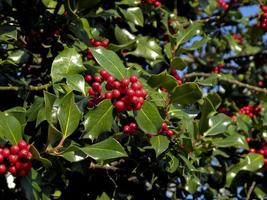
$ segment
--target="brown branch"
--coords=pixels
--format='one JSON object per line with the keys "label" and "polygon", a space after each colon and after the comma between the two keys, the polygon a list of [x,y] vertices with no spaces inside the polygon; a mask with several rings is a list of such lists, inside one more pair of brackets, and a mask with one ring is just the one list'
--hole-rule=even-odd
{"label": "brown branch", "polygon": [[35,91],[46,90],[50,87],[52,86],[52,82],[49,82],[49,83],[42,85],[32,86],[34,85],[22,86],[11,86],[13,85],[7,86],[0,86],[0,91],[17,91],[22,90]]}
{"label": "brown branch", "polygon": [[[247,89],[261,93],[267,94],[267,89],[258,87],[256,86],[250,85],[239,81],[226,78],[222,76],[218,75],[218,80],[224,81],[230,83],[235,84],[240,87],[247,88]],[[213,74],[211,73],[196,72],[192,72],[194,73],[187,74],[183,77],[185,78],[200,77],[198,76],[203,77],[209,77]]]}
{"label": "brown branch", "polygon": [[249,189],[246,197],[246,200],[250,200],[251,199],[251,195],[256,185],[256,181],[253,181],[252,184]]}
{"label": "brown branch", "polygon": [[120,169],[114,166],[108,165],[102,165],[96,164],[91,162],[90,167],[89,165],[89,169],[100,169],[110,171],[116,171],[120,170]]}

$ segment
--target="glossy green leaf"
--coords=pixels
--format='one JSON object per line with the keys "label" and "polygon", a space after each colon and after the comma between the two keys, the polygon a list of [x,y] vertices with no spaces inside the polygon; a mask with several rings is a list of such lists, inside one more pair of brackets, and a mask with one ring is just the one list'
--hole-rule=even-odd
{"label": "glossy green leaf", "polygon": [[234,165],[227,170],[226,182],[226,186],[230,186],[231,183],[239,171],[244,170],[251,171],[255,171],[259,169],[263,166],[264,157],[262,155],[254,153],[249,153],[245,158],[240,160],[240,162]]}
{"label": "glossy green leaf", "polygon": [[22,128],[20,122],[13,116],[4,115],[6,114],[1,112],[0,113],[0,137],[7,140],[12,144],[17,144],[22,138]]}
{"label": "glossy green leaf", "polygon": [[108,50],[104,48],[100,47],[101,48],[90,48],[94,57],[96,60],[100,65],[103,68],[115,77],[120,80],[126,77],[126,69],[117,54],[112,51]]}
{"label": "glossy green leaf", "polygon": [[144,19],[142,11],[139,7],[131,7],[126,10],[122,9],[120,9],[120,10],[127,21],[131,22],[136,25],[143,27],[144,23]]}
{"label": "glossy green leaf", "polygon": [[152,147],[155,151],[156,153],[156,157],[157,157],[162,154],[162,153],[168,149],[170,141],[169,140],[166,136],[160,135],[156,136],[155,136],[150,139],[150,142]]}
{"label": "glossy green leaf", "polygon": [[20,124],[24,126],[25,124],[26,126],[26,109],[22,107],[16,106],[18,107],[14,107],[9,109],[5,111],[5,114],[12,116],[14,116],[20,123]]}
{"label": "glossy green leaf", "polygon": [[163,120],[160,115],[159,112],[155,106],[151,103],[147,101],[145,101],[145,102],[140,110],[137,111],[136,121],[138,125],[138,127],[146,133],[150,134],[155,135],[159,132],[158,131],[160,128],[163,121]]}
{"label": "glossy green leaf", "polygon": [[109,196],[104,192],[103,192],[101,196],[97,197],[97,200],[110,200]]}
{"label": "glossy green leaf", "polygon": [[170,75],[165,71],[161,73],[156,75],[152,75],[149,79],[147,83],[152,87],[159,87],[161,86],[165,88],[169,91],[171,91],[176,87],[178,86],[176,79],[172,76]]}
{"label": "glossy green leaf", "polygon": [[179,160],[172,154],[168,152],[166,155],[168,162],[166,167],[166,171],[170,173],[173,173],[178,169],[179,165]]}
{"label": "glossy green leaf", "polygon": [[223,133],[227,130],[227,128],[232,121],[231,118],[226,115],[222,113],[220,113],[215,116],[211,117],[208,122],[210,128],[205,132],[204,131],[204,136],[212,136],[217,135]]}
{"label": "glossy green leaf", "polygon": [[137,47],[134,51],[130,52],[128,52],[129,55],[133,55],[138,57],[142,57],[150,61],[161,60],[163,60],[162,50],[161,48],[156,41],[152,39],[148,39],[147,37],[139,37],[136,42],[137,46]]}
{"label": "glossy green leaf", "polygon": [[241,135],[236,133],[237,134],[230,134],[232,135],[225,137],[227,138],[214,138],[213,137],[212,142],[215,146],[224,148],[231,147],[231,146],[236,148],[240,148],[249,149],[248,145],[244,136]]}
{"label": "glossy green leaf", "polygon": [[67,48],[60,52],[59,54],[54,60],[52,64],[51,73],[52,80],[55,82],[59,81],[69,75],[77,74],[83,72],[85,69],[83,65],[82,59],[80,54],[73,48]]}
{"label": "glossy green leaf", "polygon": [[37,96],[34,100],[33,104],[31,105],[30,109],[27,110],[27,115],[28,121],[32,121],[36,120],[38,113],[38,112],[44,105],[44,98],[38,97]]}
{"label": "glossy green leaf", "polygon": [[45,109],[45,113],[47,122],[53,127],[55,127],[54,125],[57,121],[57,111],[54,106],[53,106],[55,102],[57,97],[55,95],[48,92],[44,91],[44,95]]}
{"label": "glossy green leaf", "polygon": [[83,76],[79,74],[73,74],[75,75],[70,75],[66,76],[66,81],[67,85],[69,85],[72,89],[80,92],[85,96],[86,96],[85,81]]}
{"label": "glossy green leaf", "polygon": [[134,35],[127,30],[128,29],[123,28],[123,29],[116,25],[115,28],[114,32],[116,40],[117,40],[119,44],[123,44],[128,43],[134,40],[135,40],[135,35]]}
{"label": "glossy green leaf", "polygon": [[181,70],[182,70],[186,67],[186,63],[183,61],[184,60],[178,57],[176,57],[172,59],[171,63],[171,67],[174,68]]}
{"label": "glossy green leaf", "polygon": [[74,99],[74,95],[71,91],[71,93],[69,93],[62,98],[59,104],[58,117],[59,122],[61,129],[62,135],[63,133],[63,138],[66,138],[72,134],[77,128],[78,127],[81,116],[81,113],[78,107],[75,103]]}
{"label": "glossy green leaf", "polygon": [[198,23],[192,23],[189,27],[185,29],[181,29],[177,34],[176,41],[176,46],[178,46],[178,47],[182,44],[186,42],[191,39],[194,35],[202,33],[201,32],[201,30],[202,24]]}
{"label": "glossy green leaf", "polygon": [[127,157],[127,154],[121,145],[118,141],[112,138],[109,138],[101,142],[82,148],[81,149],[82,151],[95,160],[101,160],[103,161],[117,158],[126,157]]}
{"label": "glossy green leaf", "polygon": [[4,41],[13,40],[11,39],[16,40],[17,38],[17,31],[16,26],[7,25],[3,25],[1,26],[0,27],[0,41]]}
{"label": "glossy green leaf", "polygon": [[192,104],[196,102],[197,101],[202,98],[202,93],[200,89],[197,84],[193,83],[186,83],[180,86],[176,87],[171,95],[172,102],[175,103],[183,104],[187,105],[188,104]]}
{"label": "glossy green leaf", "polygon": [[113,106],[110,100],[104,100],[98,104],[97,107],[91,110],[90,109],[88,113],[85,117],[84,125],[85,129],[85,133],[83,137],[84,138],[96,139],[102,133],[106,131],[110,131],[112,126],[113,120],[113,113],[112,115],[113,110]]}

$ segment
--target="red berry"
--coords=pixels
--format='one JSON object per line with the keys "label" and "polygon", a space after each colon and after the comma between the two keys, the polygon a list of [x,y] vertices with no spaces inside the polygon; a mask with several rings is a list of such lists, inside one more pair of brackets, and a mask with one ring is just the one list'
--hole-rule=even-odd
{"label": "red berry", "polygon": [[102,82],[102,78],[99,76],[95,76],[94,79],[95,81],[101,83]]}
{"label": "red berry", "polygon": [[144,102],[144,98],[143,97],[139,97],[138,100],[140,104],[143,104]]}
{"label": "red berry", "polygon": [[131,87],[133,90],[140,90],[142,88],[142,84],[140,82],[136,82],[132,84]]}
{"label": "red berry", "polygon": [[130,126],[126,125],[123,127],[123,132],[125,133],[129,133],[131,130]]}
{"label": "red berry", "polygon": [[251,137],[247,137],[246,140],[249,144],[252,140],[252,138]]}
{"label": "red berry", "polygon": [[100,93],[102,89],[102,88],[99,82],[95,82],[92,84],[92,88],[95,92]]}
{"label": "red berry", "polygon": [[139,98],[135,96],[134,95],[131,99],[131,103],[136,104],[140,103],[139,102]]}
{"label": "red berry", "polygon": [[21,140],[20,140],[18,144],[19,148],[22,149],[27,149],[28,145],[26,142],[27,141]]}
{"label": "red berry", "polygon": [[108,48],[109,44],[109,41],[107,40],[103,40],[102,42],[102,46],[106,48]]}
{"label": "red berry", "polygon": [[170,137],[174,136],[173,135],[173,131],[171,130],[167,130],[166,134]]}
{"label": "red berry", "polygon": [[18,153],[20,149],[18,145],[12,145],[10,149],[11,154],[15,155],[18,154]]}
{"label": "red berry", "polygon": [[165,130],[168,128],[167,123],[163,122],[161,127],[164,131]]}
{"label": "red berry", "polygon": [[134,108],[136,110],[140,110],[142,106],[142,104],[141,103],[137,103]]}
{"label": "red berry", "polygon": [[4,174],[6,171],[6,166],[3,164],[1,164],[0,167],[0,174]]}
{"label": "red berry", "polygon": [[101,76],[105,79],[107,79],[110,75],[107,71],[103,70],[99,70],[101,71],[99,72]]}
{"label": "red berry", "polygon": [[18,171],[19,170],[22,168],[22,162],[18,161],[15,163],[15,166]]}
{"label": "red berry", "polygon": [[144,96],[144,99],[147,95],[148,94],[146,90],[142,88],[141,90],[143,98]]}
{"label": "red berry", "polygon": [[106,92],[105,95],[105,99],[112,99],[113,98],[112,93],[113,92]]}
{"label": "red berry", "polygon": [[29,161],[32,157],[32,156],[31,152],[28,152],[27,154],[27,158]]}
{"label": "red berry", "polygon": [[122,101],[117,101],[114,106],[115,106],[117,110],[121,111],[124,110],[125,106],[125,103]]}
{"label": "red berry", "polygon": [[254,153],[256,152],[256,149],[252,148],[248,150],[251,152]]}
{"label": "red berry", "polygon": [[2,153],[3,157],[8,158],[10,154],[10,150],[8,148],[4,148]]}
{"label": "red berry", "polygon": [[267,158],[265,158],[264,161],[264,165],[267,166]]}
{"label": "red berry", "polygon": [[154,3],[155,7],[160,7],[161,5],[162,4],[158,1],[157,1]]}
{"label": "red berry", "polygon": [[18,158],[18,156],[16,155],[9,155],[8,160],[10,164],[15,164],[17,162]]}
{"label": "red berry", "polygon": [[10,166],[8,170],[12,175],[15,175],[17,171],[15,166]]}
{"label": "red berry", "polygon": [[124,79],[122,80],[121,81],[121,85],[124,87],[128,87],[129,83],[130,85],[130,80],[128,79]]}
{"label": "red berry", "polygon": [[85,75],[84,79],[86,79],[84,80],[88,82],[92,81],[92,76],[88,74],[89,75]]}
{"label": "red berry", "polygon": [[91,101],[88,101],[88,106],[89,108],[93,108],[95,106],[95,102],[93,100],[89,100]]}
{"label": "red berry", "polygon": [[130,77],[130,81],[133,83],[136,83],[138,80],[137,76],[133,75]]}
{"label": "red berry", "polygon": [[88,91],[89,95],[93,96],[94,95],[97,93],[92,89],[94,88],[90,88]]}
{"label": "red berry", "polygon": [[101,44],[101,41],[95,41],[95,43],[93,45],[96,47],[101,46],[102,42]]}
{"label": "red berry", "polygon": [[0,148],[0,154],[2,154],[3,150],[4,149]]}
{"label": "red berry", "polygon": [[132,130],[138,129],[137,128],[137,124],[135,123],[130,123],[129,125]]}
{"label": "red berry", "polygon": [[130,96],[134,96],[135,93],[133,89],[128,89],[127,91],[127,95]]}
{"label": "red berry", "polygon": [[115,89],[119,89],[121,85],[119,81],[115,81],[112,83],[112,87]]}
{"label": "red berry", "polygon": [[112,91],[112,97],[115,98],[121,97],[120,96],[120,91],[116,89]]}
{"label": "red berry", "polygon": [[24,159],[26,159],[28,154],[28,150],[24,149],[23,149],[19,152],[18,156],[19,154],[19,158]]}
{"label": "red berry", "polygon": [[115,78],[114,77],[110,75],[107,79],[107,82],[112,85],[115,80]]}

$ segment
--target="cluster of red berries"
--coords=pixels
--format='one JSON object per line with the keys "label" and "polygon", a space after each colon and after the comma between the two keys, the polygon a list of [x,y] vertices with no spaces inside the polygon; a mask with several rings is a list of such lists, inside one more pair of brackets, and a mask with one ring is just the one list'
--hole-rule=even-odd
{"label": "cluster of red berries", "polygon": [[220,7],[224,9],[225,10],[227,10],[229,8],[229,4],[227,3],[223,0],[218,0],[217,2],[219,6]]}
{"label": "cluster of red berries", "polygon": [[159,134],[165,134],[170,137],[172,137],[174,133],[173,132],[173,131],[169,129],[167,123],[165,122],[163,122],[161,127],[159,131]]}
{"label": "cluster of red berries", "polygon": [[156,0],[145,0],[142,2],[145,2],[151,4],[152,4],[156,7],[160,7],[161,6],[161,2]]}
{"label": "cluster of red berries", "polygon": [[261,105],[246,105],[248,106],[244,106],[240,108],[239,113],[244,114],[250,117],[251,118],[252,118],[259,114],[260,111],[261,113],[262,107]]}
{"label": "cluster of red berries", "polygon": [[23,140],[22,140],[16,145],[12,145],[9,149],[8,147],[2,148],[0,148],[0,175],[1,175],[5,174],[8,170],[13,176],[23,176],[27,175],[31,168],[32,167],[31,162],[32,155],[29,151],[30,145],[29,145]]}
{"label": "cluster of red berries", "polygon": [[[92,87],[88,90],[89,95],[93,97],[88,103],[88,107],[91,108],[93,107],[101,101],[105,99],[109,99],[113,100],[114,105],[117,111],[121,111],[140,110],[148,93],[142,86],[137,77],[133,74],[128,80],[127,78],[120,80],[122,81],[115,80],[115,78],[105,70],[100,70],[100,76],[91,77],[91,75],[86,75],[85,79]],[[102,85],[100,84],[105,84],[105,92],[102,93]]]}
{"label": "cluster of red berries", "polygon": [[130,135],[134,134],[137,130],[138,128],[137,124],[133,122],[129,124],[123,126],[123,133]]}
{"label": "cluster of red berries", "polygon": [[232,34],[232,38],[238,42],[238,43],[243,44],[244,43],[244,39],[241,35],[237,34]]}
{"label": "cluster of red berries", "polygon": [[260,24],[264,31],[267,31],[267,6],[265,5],[261,5],[261,9],[263,13],[262,14],[260,18]]}
{"label": "cluster of red berries", "polygon": [[224,66],[224,64],[219,64],[213,68],[212,71],[212,72],[217,74],[218,72],[219,74]]}
{"label": "cluster of red berries", "polygon": [[[264,164],[267,168],[267,145],[265,142],[264,145],[262,145],[260,149],[250,148],[249,151],[253,153],[257,153],[263,155],[264,157]],[[249,138],[246,138],[247,143],[251,144],[249,143],[253,142],[253,139],[251,137],[247,137]]]}
{"label": "cluster of red berries", "polygon": [[[109,41],[107,39],[102,41],[97,40],[93,39],[90,39],[90,43],[91,43],[93,47],[99,47],[108,48],[109,44]],[[93,58],[92,52],[91,52],[89,48],[87,51],[87,58],[88,60],[92,60]]]}
{"label": "cluster of red berries", "polygon": [[183,81],[182,79],[178,74],[176,70],[177,69],[173,69],[171,70],[171,74],[177,81],[178,85],[182,85]]}

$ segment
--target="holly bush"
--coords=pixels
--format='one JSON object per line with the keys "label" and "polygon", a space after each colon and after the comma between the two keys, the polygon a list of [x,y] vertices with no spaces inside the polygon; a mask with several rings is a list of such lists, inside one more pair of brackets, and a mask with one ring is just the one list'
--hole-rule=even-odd
{"label": "holly bush", "polygon": [[0,167],[1,199],[96,199],[101,200],[118,199],[262,199],[267,196],[267,88],[266,42],[267,20],[267,7],[264,0],[260,2],[255,0],[202,0],[174,1],[160,0],[57,0],[0,0],[0,102]]}

